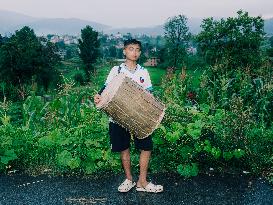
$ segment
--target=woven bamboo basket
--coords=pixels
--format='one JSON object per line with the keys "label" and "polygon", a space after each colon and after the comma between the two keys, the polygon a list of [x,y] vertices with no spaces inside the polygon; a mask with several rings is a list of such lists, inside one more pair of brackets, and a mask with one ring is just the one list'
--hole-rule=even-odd
{"label": "woven bamboo basket", "polygon": [[112,80],[104,90],[101,95],[102,100],[100,102],[96,107],[102,110],[107,114],[117,123],[128,130],[136,137],[140,139],[144,139],[145,138],[152,134],[155,129],[159,126],[164,116],[165,112],[165,105],[158,100],[150,93],[144,89],[136,82],[132,80],[124,74],[120,73]]}

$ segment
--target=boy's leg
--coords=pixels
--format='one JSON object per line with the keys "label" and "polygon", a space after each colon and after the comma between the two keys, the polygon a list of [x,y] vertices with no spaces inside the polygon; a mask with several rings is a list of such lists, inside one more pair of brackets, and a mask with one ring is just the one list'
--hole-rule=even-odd
{"label": "boy's leg", "polygon": [[140,172],[139,179],[137,183],[137,186],[140,187],[146,187],[147,183],[148,185],[147,178],[147,172],[150,158],[151,152],[152,151],[149,151],[141,150],[139,163],[140,167]]}
{"label": "boy's leg", "polygon": [[137,187],[136,190],[139,191],[149,192],[156,193],[163,192],[163,186],[161,185],[156,185],[151,182],[147,182],[147,173],[149,161],[151,155],[151,151],[149,151],[141,150],[140,159],[140,163],[139,161],[140,167],[140,172],[139,179],[137,183]]}
{"label": "boy's leg", "polygon": [[131,182],[132,180],[131,166],[130,157],[130,152],[129,148],[123,151],[121,151],[121,157],[123,168],[125,172],[126,178],[130,180]]}
{"label": "boy's leg", "polygon": [[141,150],[139,162],[140,169],[140,173],[139,178],[137,184],[138,187],[146,187],[147,183],[148,185],[147,178],[147,174],[149,162],[151,154],[151,151],[153,147],[153,144],[151,136],[148,137],[143,139],[139,139],[135,137],[135,147],[140,150]]}
{"label": "boy's leg", "polygon": [[109,126],[109,130],[111,146],[111,150],[114,152],[119,152],[122,163],[123,168],[125,172],[126,178],[124,182],[118,187],[118,191],[121,192],[127,192],[132,188],[134,187],[136,183],[132,181],[131,167],[130,158],[130,150],[129,152],[130,144],[130,134],[128,131],[117,124],[112,122],[110,122]]}
{"label": "boy's leg", "polygon": [[113,152],[120,152],[120,157],[122,162],[122,166],[123,166],[125,172],[126,178],[132,181],[131,167],[130,158],[130,154],[129,150],[130,144],[130,133],[119,125],[115,123],[111,122],[109,124],[109,130],[111,146]]}

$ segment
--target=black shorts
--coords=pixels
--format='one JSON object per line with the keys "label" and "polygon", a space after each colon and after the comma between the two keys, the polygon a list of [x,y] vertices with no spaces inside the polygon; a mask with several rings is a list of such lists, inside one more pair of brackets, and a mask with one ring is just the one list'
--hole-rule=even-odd
{"label": "black shorts", "polygon": [[[115,123],[111,122],[109,124],[109,131],[111,147],[112,152],[120,152],[125,150],[129,148],[130,146],[131,135],[130,134],[126,129]],[[138,149],[146,151],[151,151],[153,147],[152,139],[151,136],[146,137],[148,138],[140,139],[134,137],[134,141],[136,149]]]}

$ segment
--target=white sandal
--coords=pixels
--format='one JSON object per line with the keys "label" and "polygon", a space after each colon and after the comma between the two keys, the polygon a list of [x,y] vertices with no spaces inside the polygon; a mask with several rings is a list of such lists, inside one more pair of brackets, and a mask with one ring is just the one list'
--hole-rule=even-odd
{"label": "white sandal", "polygon": [[136,184],[137,183],[130,181],[132,180],[127,179],[118,187],[118,191],[121,192],[127,192],[131,190]]}
{"label": "white sandal", "polygon": [[146,187],[138,187],[137,186],[136,191],[143,192],[158,193],[163,192],[163,186],[161,185],[156,185],[150,182],[150,183],[147,184]]}

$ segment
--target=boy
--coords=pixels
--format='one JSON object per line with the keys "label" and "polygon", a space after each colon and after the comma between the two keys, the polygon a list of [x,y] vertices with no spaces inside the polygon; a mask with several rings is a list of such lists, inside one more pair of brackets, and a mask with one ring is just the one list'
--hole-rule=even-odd
{"label": "boy", "polygon": [[[151,136],[144,139],[139,139],[134,136],[135,147],[141,150],[139,163],[140,167],[140,174],[137,183],[133,182],[131,171],[130,154],[129,150],[131,137],[129,131],[123,128],[112,120],[110,118],[109,127],[109,132],[112,152],[120,152],[121,156],[122,164],[125,172],[126,178],[124,182],[118,187],[118,192],[127,192],[131,189],[136,185],[137,185],[136,191],[150,192],[157,193],[163,191],[163,186],[159,185],[155,185],[151,182],[147,183],[147,174],[148,166],[152,148],[153,146]],[[145,89],[150,91],[152,90],[152,86],[149,74],[147,70],[140,66],[137,62],[140,56],[141,52],[141,42],[134,39],[129,39],[124,42],[124,46],[123,53],[126,58],[125,63],[123,63],[119,66],[114,66],[111,70],[108,76],[104,86],[99,93],[94,96],[94,100],[95,104],[99,103],[101,99],[100,95],[109,82],[117,75],[120,73],[123,73],[139,84]],[[128,99],[128,103],[130,103],[130,99]]]}

